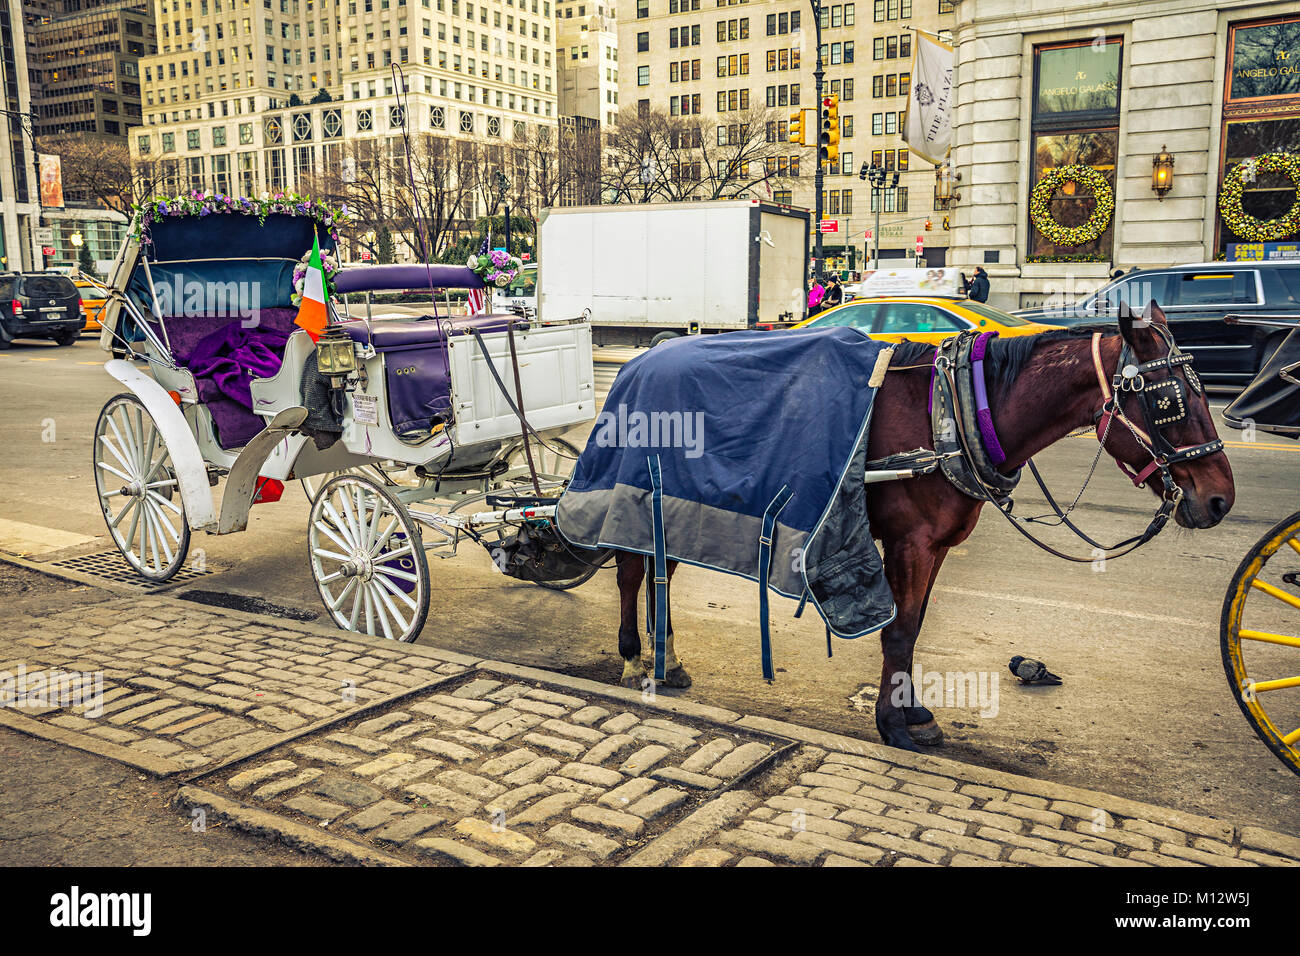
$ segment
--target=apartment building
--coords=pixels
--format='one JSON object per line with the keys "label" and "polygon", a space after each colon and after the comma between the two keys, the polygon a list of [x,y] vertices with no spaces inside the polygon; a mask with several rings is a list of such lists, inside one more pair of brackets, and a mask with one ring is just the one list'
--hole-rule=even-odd
{"label": "apartment building", "polygon": [[[549,0],[157,0],[160,53],[144,61],[146,125],[130,137],[133,160],[158,166],[160,190],[208,188],[248,195],[302,188],[323,172],[345,170],[349,143],[370,142],[391,156],[402,147],[402,132],[497,144],[524,141],[543,127],[553,133],[558,119],[554,10]],[[466,217],[484,213],[484,199],[472,197],[465,209]]]}
{"label": "apartment building", "polygon": [[556,6],[557,58],[559,93],[559,111],[562,116],[594,119],[606,128],[616,126],[619,109],[619,79],[617,13],[615,6],[605,0],[562,0]]}
{"label": "apartment building", "polygon": [[145,0],[41,0],[25,7],[29,78],[38,139],[76,133],[125,141],[128,128],[142,124],[141,58],[157,52],[152,9]]}
{"label": "apartment building", "polygon": [[[876,202],[881,206],[880,255],[882,259],[913,257],[917,235],[923,236],[927,265],[943,264],[948,240],[934,206],[934,167],[909,153],[899,134],[908,99],[915,29],[950,37],[955,17],[953,0],[829,0],[819,9],[826,93],[838,95],[841,124],[840,161],[825,167],[824,219],[835,220],[838,232],[825,234],[825,253],[841,258],[844,268],[860,268],[867,248],[866,230],[874,226]],[[815,109],[816,28],[810,4],[797,0],[625,0],[619,16],[620,90],[623,105],[675,115],[703,114],[717,120],[719,143],[727,135],[728,115],[760,108],[766,111],[766,136],[770,142],[787,142],[789,115],[798,108]],[[774,159],[779,175],[757,190],[765,196],[770,185],[773,200],[814,208],[814,148],[790,144],[789,156]],[[900,174],[899,184],[873,197],[869,185],[857,176],[863,164],[873,162]],[[934,228],[923,231],[928,218]]]}

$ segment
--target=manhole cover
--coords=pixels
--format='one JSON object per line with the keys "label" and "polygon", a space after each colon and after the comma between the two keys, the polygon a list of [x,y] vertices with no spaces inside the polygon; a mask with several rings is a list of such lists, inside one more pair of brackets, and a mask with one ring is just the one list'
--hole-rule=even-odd
{"label": "manhole cover", "polygon": [[199,570],[192,567],[182,567],[172,578],[162,582],[154,582],[137,574],[118,551],[109,551],[74,557],[52,562],[49,566],[76,571],[116,583],[132,586],[147,592],[155,591],[183,582],[198,579],[212,573],[210,568]]}

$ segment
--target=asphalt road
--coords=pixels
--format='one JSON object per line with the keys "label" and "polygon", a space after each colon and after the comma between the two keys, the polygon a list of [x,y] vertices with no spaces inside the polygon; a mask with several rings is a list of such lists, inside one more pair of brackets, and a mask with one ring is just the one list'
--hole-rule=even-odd
{"label": "asphalt road", "polygon": [[[1253,444],[1222,428],[1236,476],[1237,506],[1220,527],[1196,533],[1173,527],[1136,554],[1099,568],[1062,562],[1036,550],[992,514],[943,567],[916,657],[924,670],[997,675],[996,707],[936,709],[949,738],[940,752],[961,760],[1294,833],[1300,830],[1300,782],[1254,737],[1232,698],[1220,663],[1218,625],[1225,587],[1242,554],[1278,519],[1300,507],[1299,444],[1264,436]],[[834,659],[826,660],[824,633],[815,619],[793,620],[794,603],[777,599],[773,606],[773,639],[779,678],[769,686],[759,674],[755,587],[729,576],[683,567],[674,581],[673,610],[679,652],[695,679],[689,697],[876,740],[871,710],[881,659],[877,641],[836,642]],[[99,407],[121,388],[100,367],[105,357],[90,337],[70,348],[21,343],[0,354],[0,489],[0,518],[101,537],[82,552],[110,546],[94,500],[90,441]],[[555,593],[500,577],[482,551],[468,543],[455,559],[429,559],[434,599],[421,642],[612,682],[618,676],[616,587],[610,570],[573,592]],[[294,485],[280,503],[255,507],[248,532],[236,536],[195,538],[213,572],[195,587],[255,597],[284,607],[321,611],[306,561],[306,497]],[[1079,512],[1081,523],[1099,540],[1120,540],[1146,526],[1155,498],[1134,488],[1104,460]],[[1038,459],[1059,498],[1070,501],[1087,471],[1096,445],[1087,438],[1064,441]],[[1005,669],[1015,653],[1042,659],[1066,681],[1062,687],[1022,689]],[[1027,488],[1018,498],[1018,513],[1035,510]]]}

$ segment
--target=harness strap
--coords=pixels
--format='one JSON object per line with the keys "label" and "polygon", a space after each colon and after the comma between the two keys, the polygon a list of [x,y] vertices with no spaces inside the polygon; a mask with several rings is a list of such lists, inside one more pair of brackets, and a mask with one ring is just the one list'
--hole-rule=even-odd
{"label": "harness strap", "polygon": [[666,666],[666,640],[669,611],[668,604],[668,584],[665,535],[663,520],[661,465],[659,455],[647,457],[652,487],[652,505],[654,553],[653,557],[655,681],[664,681]]}
{"label": "harness strap", "polygon": [[760,634],[762,667],[763,677],[768,680],[774,680],[770,640],[768,584],[773,536],[777,516],[792,497],[792,493],[787,486],[783,486],[766,508],[762,520],[762,528],[759,540],[758,569]]}

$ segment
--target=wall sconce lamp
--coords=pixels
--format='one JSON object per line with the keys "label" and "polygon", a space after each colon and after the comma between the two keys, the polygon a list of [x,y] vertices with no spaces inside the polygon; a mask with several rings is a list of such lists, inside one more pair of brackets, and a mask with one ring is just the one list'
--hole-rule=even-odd
{"label": "wall sconce lamp", "polygon": [[943,163],[935,167],[936,180],[935,191],[935,198],[936,206],[941,209],[951,209],[960,198],[956,184],[961,180],[961,174],[953,170],[950,163]]}
{"label": "wall sconce lamp", "polygon": [[1166,147],[1162,145],[1162,149],[1153,159],[1152,189],[1157,195],[1158,199],[1162,200],[1167,192],[1171,190],[1173,183],[1175,158],[1167,152]]}

